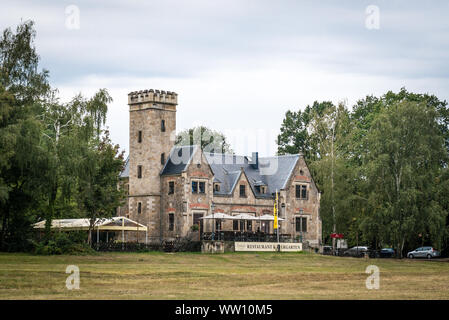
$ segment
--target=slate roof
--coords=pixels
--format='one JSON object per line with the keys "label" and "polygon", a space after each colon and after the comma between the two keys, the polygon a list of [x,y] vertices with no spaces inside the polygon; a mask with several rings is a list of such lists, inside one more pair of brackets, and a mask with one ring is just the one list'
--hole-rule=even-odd
{"label": "slate roof", "polygon": [[161,172],[161,175],[165,175],[180,174],[186,169],[198,147],[199,146],[193,145],[189,145],[187,146],[177,146],[173,147],[168,158],[164,167]]}
{"label": "slate roof", "polygon": [[[215,195],[231,195],[239,178],[242,173],[242,168],[247,177],[251,187],[256,197],[265,198],[271,198],[273,193],[278,190],[285,188],[287,181],[291,174],[299,158],[299,155],[289,155],[269,157],[260,157],[258,168],[251,164],[249,159],[245,156],[232,155],[226,154],[214,154],[204,152],[207,160],[212,170],[216,180],[221,181],[220,192],[214,192]],[[266,185],[268,191],[264,194],[257,192],[255,186]]]}
{"label": "slate roof", "polygon": [[[245,156],[211,153],[203,152],[211,168],[214,175],[214,182],[220,182],[220,191],[214,191],[214,195],[219,195],[226,196],[231,195],[242,173],[242,168],[248,179],[252,190],[257,198],[272,198],[274,191],[284,189],[289,178],[296,164],[299,159],[300,155],[288,155],[268,157],[259,157],[259,162],[258,167],[251,163],[251,159]],[[167,175],[180,174],[186,169],[194,154],[200,147],[193,144],[189,146],[177,146],[172,149],[164,167],[161,172],[161,175]],[[125,177],[129,177],[129,161],[127,158],[125,168],[120,176]],[[264,194],[257,192],[255,187],[265,185],[268,191]]]}

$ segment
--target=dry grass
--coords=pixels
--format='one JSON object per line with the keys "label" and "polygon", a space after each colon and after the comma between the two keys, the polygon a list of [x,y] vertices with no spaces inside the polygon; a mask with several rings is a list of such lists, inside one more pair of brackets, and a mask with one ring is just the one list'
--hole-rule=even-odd
{"label": "dry grass", "polygon": [[[0,299],[449,299],[449,263],[433,261],[343,258],[310,254],[284,253],[238,253],[215,255],[184,253],[171,254],[163,253],[105,253],[95,256],[37,256],[21,254],[0,254]],[[381,269],[380,290],[367,290],[365,284],[366,277],[365,270],[370,263],[376,265]],[[77,265],[80,269],[80,290],[68,291],[65,286],[67,265]]]}

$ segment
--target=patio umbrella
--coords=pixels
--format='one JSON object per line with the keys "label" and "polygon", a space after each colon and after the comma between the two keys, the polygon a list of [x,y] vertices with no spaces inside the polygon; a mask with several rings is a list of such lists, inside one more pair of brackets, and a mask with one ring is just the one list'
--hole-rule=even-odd
{"label": "patio umbrella", "polygon": [[207,216],[199,218],[202,219],[228,219],[232,220],[235,218],[232,216],[228,215],[224,213],[216,213]]}
{"label": "patio umbrella", "polygon": [[257,218],[256,217],[246,213],[241,213],[232,217],[236,220],[251,220],[249,221],[257,220]]}
{"label": "patio umbrella", "polygon": [[[259,216],[257,219],[264,221],[274,221],[274,216],[272,215],[264,214],[266,215]],[[283,221],[286,219],[280,218],[278,215],[278,219],[279,221]]]}
{"label": "patio umbrella", "polygon": [[[261,221],[274,221],[274,217],[273,215],[266,214],[262,215],[256,218],[259,220],[259,226],[261,229]],[[280,218],[278,215],[278,221],[283,221],[286,219]]]}
{"label": "patio umbrella", "polygon": [[246,213],[243,213],[233,216],[233,219],[242,220],[257,220],[259,219],[255,217]]}

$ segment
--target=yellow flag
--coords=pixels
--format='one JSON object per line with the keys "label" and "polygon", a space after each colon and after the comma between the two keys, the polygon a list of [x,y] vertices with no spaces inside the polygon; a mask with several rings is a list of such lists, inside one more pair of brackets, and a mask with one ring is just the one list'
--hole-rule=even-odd
{"label": "yellow flag", "polygon": [[277,209],[278,195],[276,190],[276,199],[274,205],[274,223],[273,227],[274,229],[278,229],[278,222],[277,213]]}

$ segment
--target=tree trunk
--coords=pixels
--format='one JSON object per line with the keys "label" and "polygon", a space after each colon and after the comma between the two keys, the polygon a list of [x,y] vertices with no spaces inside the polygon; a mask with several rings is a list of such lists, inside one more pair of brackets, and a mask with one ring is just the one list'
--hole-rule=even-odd
{"label": "tree trunk", "polygon": [[403,237],[402,242],[400,249],[400,257],[402,260],[403,256],[403,250],[405,242],[405,237],[404,239]]}
{"label": "tree trunk", "polygon": [[[335,123],[332,128],[332,134],[331,155],[331,196],[332,206],[333,226],[333,233],[336,233],[336,217],[335,213],[334,192],[334,133],[335,135],[334,129]],[[333,238],[332,243],[333,251],[335,254],[336,248],[336,240],[337,239]]]}
{"label": "tree trunk", "polygon": [[49,202],[49,206],[48,211],[45,218],[46,218],[45,227],[45,237],[44,235],[45,240],[49,240],[50,239],[51,229],[52,220],[54,216],[54,208],[56,200],[57,191],[57,187],[55,186],[54,185],[50,193]]}
{"label": "tree trunk", "polygon": [[88,234],[88,238],[87,242],[91,247],[92,243],[92,229],[93,228],[89,227]]}

